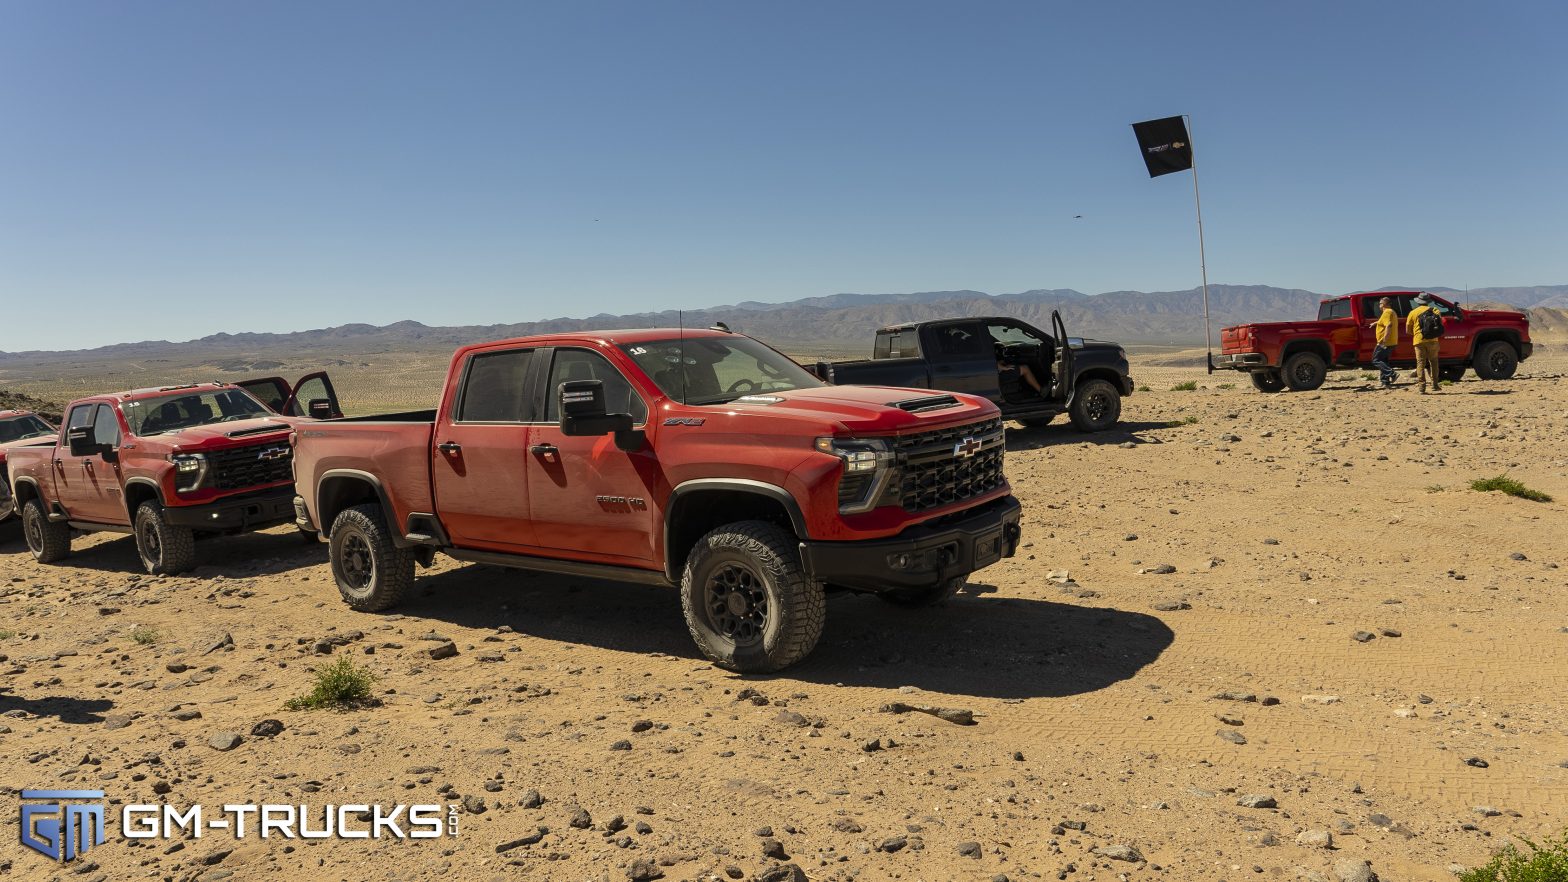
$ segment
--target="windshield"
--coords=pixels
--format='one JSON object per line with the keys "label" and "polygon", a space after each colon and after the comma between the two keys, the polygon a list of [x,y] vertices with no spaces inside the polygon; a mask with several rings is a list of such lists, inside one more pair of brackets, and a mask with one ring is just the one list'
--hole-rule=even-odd
{"label": "windshield", "polygon": [[788,357],[751,338],[737,335],[720,338],[706,337],[682,339],[678,338],[626,345],[621,347],[666,395],[688,404],[703,405],[730,402],[744,396],[819,387],[823,384]]}
{"label": "windshield", "polygon": [[272,412],[248,393],[238,388],[220,388],[199,391],[186,390],[163,396],[123,402],[122,409],[131,432],[140,436],[154,435],[195,426],[270,416]]}
{"label": "windshield", "polygon": [[55,429],[39,417],[30,414],[11,418],[0,421],[0,443],[9,443],[53,434]]}

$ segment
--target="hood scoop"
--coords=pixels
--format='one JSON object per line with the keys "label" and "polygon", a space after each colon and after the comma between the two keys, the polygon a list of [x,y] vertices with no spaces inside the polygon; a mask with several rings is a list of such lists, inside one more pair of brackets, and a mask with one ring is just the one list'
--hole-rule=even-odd
{"label": "hood scoop", "polygon": [[264,424],[264,425],[241,429],[225,433],[227,437],[239,437],[281,430],[286,430],[291,427],[286,424]]}
{"label": "hood scoop", "polygon": [[888,405],[910,413],[943,409],[959,405],[960,401],[951,395],[937,395],[935,396],[928,396],[887,403]]}

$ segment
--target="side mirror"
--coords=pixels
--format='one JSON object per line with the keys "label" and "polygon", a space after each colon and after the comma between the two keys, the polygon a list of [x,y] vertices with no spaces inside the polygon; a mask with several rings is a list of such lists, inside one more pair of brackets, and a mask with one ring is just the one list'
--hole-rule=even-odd
{"label": "side mirror", "polygon": [[331,401],[328,399],[312,399],[308,402],[307,409],[307,413],[310,418],[321,420],[328,420],[334,418],[334,414]]}
{"label": "side mirror", "polygon": [[92,455],[97,449],[93,441],[91,427],[77,427],[69,430],[67,434],[68,447],[72,456],[81,457]]}
{"label": "side mirror", "polygon": [[607,414],[604,395],[603,382],[599,380],[575,380],[561,383],[558,389],[559,401],[559,426],[563,434],[570,437],[584,437],[601,436],[613,433],[618,447],[626,452],[642,448],[644,433],[632,430],[633,417],[626,413]]}

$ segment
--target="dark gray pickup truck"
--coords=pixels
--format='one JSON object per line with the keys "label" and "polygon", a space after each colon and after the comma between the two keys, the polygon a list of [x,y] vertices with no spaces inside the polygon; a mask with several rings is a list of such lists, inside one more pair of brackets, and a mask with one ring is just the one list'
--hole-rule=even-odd
{"label": "dark gray pickup truck", "polygon": [[1007,317],[982,317],[940,320],[888,327],[878,330],[872,359],[842,362],[818,361],[813,370],[820,378],[837,385],[871,385],[924,388],[972,394],[988,398],[1001,408],[1003,416],[1031,427],[1047,425],[1056,415],[1066,412],[1079,431],[1096,432],[1111,428],[1119,421],[1122,399],[1134,391],[1125,350],[1119,344],[1069,337],[1059,313],[1052,312],[1052,333],[1047,334],[1020,320]]}

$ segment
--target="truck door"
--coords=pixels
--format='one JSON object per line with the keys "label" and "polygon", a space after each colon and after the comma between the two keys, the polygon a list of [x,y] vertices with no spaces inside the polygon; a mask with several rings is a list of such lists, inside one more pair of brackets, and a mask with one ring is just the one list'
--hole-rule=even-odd
{"label": "truck door", "polygon": [[994,344],[983,324],[976,322],[930,324],[924,327],[921,350],[928,362],[932,388],[978,395],[996,401],[1000,400],[1000,385]]}
{"label": "truck door", "polygon": [[280,377],[266,377],[242,380],[235,384],[255,397],[263,404],[276,413],[283,414],[293,391],[289,384]]}
{"label": "truck door", "polygon": [[1468,318],[1460,308],[1443,300],[1435,298],[1433,304],[1443,321],[1444,329],[1439,351],[1440,360],[1445,362],[1450,361],[1459,362],[1469,359],[1470,344],[1475,332],[1474,322]]}
{"label": "truck door", "polygon": [[627,564],[652,561],[656,535],[651,512],[653,461],[651,452],[624,452],[617,447],[612,436],[568,437],[559,430],[558,388],[565,381],[595,379],[603,381],[608,412],[631,412],[637,427],[645,425],[649,411],[646,401],[626,377],[601,354],[590,349],[555,348],[545,388],[544,418],[533,427],[529,452],[529,490],[532,518],[538,545],[563,557],[591,558],[600,562]]}
{"label": "truck door", "polygon": [[72,408],[65,433],[57,448],[56,471],[56,498],[74,520],[108,524],[125,525],[131,522],[125,510],[118,463],[109,461],[97,452],[82,455],[72,454],[69,443],[72,431],[85,432],[88,440],[96,444],[107,444],[117,452],[122,432],[113,406],[101,403],[85,403]]}
{"label": "truck door", "polygon": [[[1373,352],[1376,347],[1376,325],[1381,315],[1379,304],[1381,297],[1364,297],[1359,299],[1357,307],[1361,312],[1358,321],[1358,342],[1357,363],[1364,365],[1371,363]],[[1396,324],[1402,321],[1398,316],[1396,311]]]}
{"label": "truck door", "polygon": [[1395,294],[1390,296],[1395,313],[1399,331],[1399,341],[1391,356],[1394,363],[1413,366],[1415,359],[1413,337],[1406,327],[1405,323],[1412,306],[1412,295],[1406,294]]}
{"label": "truck door", "polygon": [[343,416],[335,390],[327,372],[315,372],[300,378],[294,385],[283,411],[284,415],[310,417],[320,419],[335,419]]}
{"label": "truck door", "polygon": [[530,421],[536,418],[532,374],[538,368],[535,348],[500,348],[478,351],[467,358],[447,412],[440,414],[434,428],[431,470],[436,508],[450,540],[459,547],[514,553],[531,553],[535,537],[529,509]]}

